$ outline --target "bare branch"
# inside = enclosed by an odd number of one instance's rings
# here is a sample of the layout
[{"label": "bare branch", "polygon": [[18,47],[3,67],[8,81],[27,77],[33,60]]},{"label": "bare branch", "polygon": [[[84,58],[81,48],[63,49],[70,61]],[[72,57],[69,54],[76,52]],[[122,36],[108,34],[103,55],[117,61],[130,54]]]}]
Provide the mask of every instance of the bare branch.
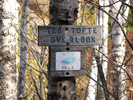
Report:
[{"label": "bare branch", "polygon": [[[94,49],[100,53],[104,56],[110,61],[111,61],[111,63],[118,67],[119,67],[124,71],[125,71],[131,81],[133,82],[132,78],[131,77],[127,71],[123,68],[122,69],[122,65],[120,65],[113,61],[108,57],[99,50],[98,50],[93,47],[89,46],[89,47]],[[115,67],[112,68],[117,69]]]},{"label": "bare branch", "polygon": [[133,47],[131,43],[127,37],[125,32],[122,26],[116,18],[115,18],[111,15],[105,10],[100,6],[94,2],[88,1],[88,3],[90,3],[97,7],[97,8],[105,13],[110,17],[113,19],[114,19],[114,20],[120,27],[126,40],[133,51]]},{"label": "bare branch", "polygon": [[37,92],[37,94],[40,100],[43,100],[43,98],[41,98],[40,94],[39,94],[36,82],[32,74],[32,70],[30,70],[31,76],[35,86],[35,88]]},{"label": "bare branch", "polygon": [[94,79],[91,77],[86,73],[87,76],[95,82],[101,87],[107,91],[112,97],[116,97],[110,92],[102,85]]}]

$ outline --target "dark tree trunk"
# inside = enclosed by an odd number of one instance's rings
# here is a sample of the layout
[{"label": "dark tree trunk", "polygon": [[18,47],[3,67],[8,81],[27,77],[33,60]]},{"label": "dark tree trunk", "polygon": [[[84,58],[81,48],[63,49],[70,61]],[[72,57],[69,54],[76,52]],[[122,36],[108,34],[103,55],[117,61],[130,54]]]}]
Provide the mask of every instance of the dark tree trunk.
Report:
[{"label": "dark tree trunk", "polygon": [[[26,71],[27,63],[26,65],[27,59],[27,44],[25,39],[26,37],[27,39],[27,33],[28,35],[27,28],[28,16],[29,4],[29,0],[25,1],[23,1],[22,13],[21,18],[21,27],[22,31],[21,29],[20,39],[21,37],[20,42],[20,62],[19,71],[18,84],[18,88],[17,99],[20,100],[24,100],[25,98],[24,99],[25,95],[25,85],[26,75]],[[24,36],[25,34],[25,38],[24,38],[23,34]]]},{"label": "dark tree trunk", "polygon": [[[78,12],[78,7],[77,0],[50,0],[50,24],[53,25],[76,25],[77,14]],[[73,77],[50,77],[49,75],[48,90],[48,100],[76,100],[76,95],[75,90],[76,86],[75,86],[76,84],[75,79],[77,78]],[[49,63],[50,65],[50,62]]]}]

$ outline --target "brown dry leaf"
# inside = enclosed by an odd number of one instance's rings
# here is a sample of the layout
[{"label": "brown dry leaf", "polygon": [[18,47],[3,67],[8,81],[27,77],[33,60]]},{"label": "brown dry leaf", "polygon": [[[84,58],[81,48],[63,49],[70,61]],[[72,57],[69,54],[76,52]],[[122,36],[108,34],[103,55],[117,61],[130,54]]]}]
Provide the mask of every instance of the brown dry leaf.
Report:
[{"label": "brown dry leaf", "polygon": [[131,92],[133,92],[133,87],[128,88],[130,89],[126,89],[126,91]]}]

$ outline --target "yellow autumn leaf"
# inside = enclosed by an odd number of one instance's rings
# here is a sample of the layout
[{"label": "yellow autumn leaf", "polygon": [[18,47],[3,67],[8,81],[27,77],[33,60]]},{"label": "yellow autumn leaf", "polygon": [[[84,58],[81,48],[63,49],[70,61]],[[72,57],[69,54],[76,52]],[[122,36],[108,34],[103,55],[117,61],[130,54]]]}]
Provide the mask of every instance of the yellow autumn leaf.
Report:
[{"label": "yellow autumn leaf", "polygon": [[133,54],[133,50],[129,53]]},{"label": "yellow autumn leaf", "polygon": [[28,36],[28,39],[32,39],[31,38],[28,34],[27,38]]},{"label": "yellow autumn leaf", "polygon": [[28,88],[30,85],[31,84],[27,84]]},{"label": "yellow autumn leaf", "polygon": [[39,79],[39,76],[36,76],[37,79]]},{"label": "yellow autumn leaf", "polygon": [[33,40],[33,35],[31,33],[31,37]]},{"label": "yellow autumn leaf", "polygon": [[133,87],[128,88],[130,89],[126,89],[126,91],[131,92],[133,92]]},{"label": "yellow autumn leaf", "polygon": [[29,48],[26,49],[31,50]]},{"label": "yellow autumn leaf", "polygon": [[20,44],[20,41],[18,41],[18,44]]},{"label": "yellow autumn leaf", "polygon": [[28,33],[30,34],[31,33],[30,29],[27,29]]},{"label": "yellow autumn leaf", "polygon": [[[16,24],[16,28],[18,29],[19,28],[19,24]],[[16,33],[18,33],[17,30]]]},{"label": "yellow autumn leaf", "polygon": [[19,72],[17,72],[17,76],[19,76]]},{"label": "yellow autumn leaf", "polygon": [[23,7],[19,6],[19,10],[22,10],[22,8]]},{"label": "yellow autumn leaf", "polygon": [[36,60],[32,60],[31,63],[34,64],[36,63]]},{"label": "yellow autumn leaf", "polygon": [[45,82],[47,81],[43,79],[43,82]]}]

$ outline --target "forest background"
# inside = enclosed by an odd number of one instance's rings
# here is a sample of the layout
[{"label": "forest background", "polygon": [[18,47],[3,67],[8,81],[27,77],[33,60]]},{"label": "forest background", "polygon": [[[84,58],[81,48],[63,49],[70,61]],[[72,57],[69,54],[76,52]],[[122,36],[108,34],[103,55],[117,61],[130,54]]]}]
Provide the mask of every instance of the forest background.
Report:
[{"label": "forest background", "polygon": [[[132,82],[133,74],[133,59],[132,61],[133,53],[133,48],[132,50],[133,42],[133,19],[132,10],[133,12],[132,0],[128,3],[122,0],[119,0],[112,3],[111,0],[103,0],[105,5],[101,7],[100,4],[100,0],[78,0],[78,10],[77,25],[100,25],[100,16],[102,16],[100,10],[108,16],[107,20],[106,29],[108,34],[106,35],[107,43],[107,52],[105,55],[103,52],[103,45],[97,46],[86,46],[86,76],[76,76],[76,100],[89,100],[88,98],[90,95],[96,99],[93,100],[104,100],[106,97],[106,100],[118,100],[117,98],[119,93],[115,94],[116,85],[126,81],[126,88],[123,84],[124,90],[121,91],[126,95],[126,99],[122,99],[123,97],[119,98],[119,100],[129,100],[133,100],[133,80]],[[49,16],[50,18],[49,12],[50,0],[18,0],[19,6],[17,10],[19,19],[18,24],[16,24],[16,39],[17,43],[16,52],[17,58],[16,62],[18,81],[18,98],[25,100],[47,100],[48,96],[47,97],[48,89],[48,75],[49,51],[48,47],[44,46],[42,47],[38,46],[38,25],[49,25],[50,21]],[[117,17],[118,17],[119,13],[122,17],[122,12],[119,11],[114,5],[121,2],[124,10],[124,7],[129,8],[129,12],[127,17],[124,16],[125,22],[123,26],[126,27],[126,33],[124,37],[126,38],[125,45],[125,54],[122,62],[117,62],[114,57],[113,45],[114,46],[118,45],[113,42],[113,35],[110,33],[116,30],[112,27],[113,23],[112,19],[116,21],[115,23],[120,23]],[[119,80],[115,83],[114,79],[115,73],[114,68],[115,70],[114,64],[118,65],[117,73],[119,69],[123,70],[127,77],[125,79]],[[107,68],[103,69],[104,78],[106,81],[106,85],[101,81],[101,77],[99,73],[98,74],[99,68],[98,64],[100,59],[100,64],[105,61],[107,64]],[[111,14],[114,11],[111,9],[112,5],[116,9],[117,13],[116,17],[112,17]],[[105,1],[109,1],[106,6]],[[20,73],[21,67],[22,65],[22,72]],[[94,83],[90,84],[92,79]],[[22,55],[21,56],[21,51],[24,51]],[[94,73],[92,65],[95,69]],[[109,97],[106,96],[109,92]],[[24,45],[21,44],[23,40]],[[23,85],[20,83],[24,81]],[[20,63],[23,62],[24,66]],[[23,71],[25,67],[25,73]],[[93,93],[91,95],[90,91]],[[21,73],[23,73],[21,77]],[[25,79],[21,78],[25,77]],[[23,55],[26,54],[26,56]],[[23,15],[24,12],[24,17]],[[92,87],[92,92],[91,90]]]}]

